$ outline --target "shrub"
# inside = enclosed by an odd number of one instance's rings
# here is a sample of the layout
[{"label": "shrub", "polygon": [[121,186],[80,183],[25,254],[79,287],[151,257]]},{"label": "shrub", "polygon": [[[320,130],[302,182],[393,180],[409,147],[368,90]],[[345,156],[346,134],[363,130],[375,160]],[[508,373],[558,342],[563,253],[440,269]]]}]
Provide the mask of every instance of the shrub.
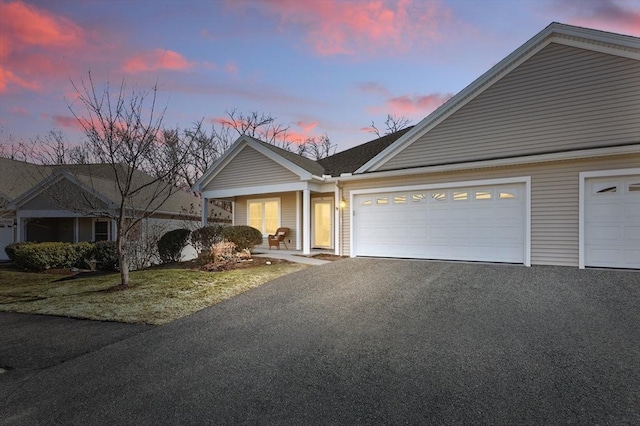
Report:
[{"label": "shrub", "polygon": [[10,260],[15,262],[16,258],[16,250],[20,248],[22,245],[36,244],[32,242],[18,242],[16,243],[12,243],[5,247],[5,252],[9,258]]},{"label": "shrub", "polygon": [[74,253],[74,257],[75,259],[71,267],[84,268],[90,266],[89,260],[94,256],[94,252],[95,248],[94,244],[89,242],[81,242],[72,245],[72,249]]},{"label": "shrub", "polygon": [[22,243],[14,244],[10,251],[15,264],[18,268],[39,271],[55,268],[86,267],[86,260],[91,256],[94,246],[90,243],[79,243],[75,244],[60,242],[44,242],[42,243],[30,243],[26,244]]},{"label": "shrub", "polygon": [[223,227],[219,225],[212,225],[196,229],[191,232],[191,242],[194,247],[198,253],[208,250],[216,244],[222,241],[222,233]]},{"label": "shrub", "polygon": [[181,261],[181,253],[188,243],[190,232],[188,229],[177,229],[168,232],[163,235],[158,242],[158,252],[162,263],[177,262]]},{"label": "shrub", "polygon": [[118,263],[117,243],[114,241],[99,241],[94,244],[94,248],[92,254],[96,264],[96,269],[108,271],[113,271],[117,269],[119,262]]},{"label": "shrub", "polygon": [[256,245],[262,244],[263,240],[262,233],[257,229],[249,226],[241,225],[237,226],[225,227],[222,231],[222,235],[223,239],[235,243],[237,251],[247,250],[251,251]]}]

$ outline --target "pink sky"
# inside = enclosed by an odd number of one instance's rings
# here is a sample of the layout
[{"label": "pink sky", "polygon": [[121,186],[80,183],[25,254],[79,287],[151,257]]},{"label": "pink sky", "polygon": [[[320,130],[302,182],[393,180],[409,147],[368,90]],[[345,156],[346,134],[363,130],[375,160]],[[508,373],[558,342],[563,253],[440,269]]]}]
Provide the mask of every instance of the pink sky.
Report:
[{"label": "pink sky", "polygon": [[94,0],[26,1],[0,1],[0,143],[30,139],[47,134],[51,130],[62,130],[71,141],[83,138],[69,105],[79,114],[83,112],[75,102],[71,82],[78,84],[91,71],[95,81],[118,85],[123,79],[129,87],[147,91],[158,82],[161,105],[166,107],[165,126],[186,127],[200,118],[212,123],[232,109],[243,112],[259,111],[275,116],[280,123],[291,126],[290,134],[300,139],[327,133],[340,151],[373,138],[365,129],[374,121],[381,127],[387,113],[402,115],[417,122],[553,21],[640,36],[640,2],[621,0],[457,1],[391,0],[363,1],[319,0],[306,2],[289,0],[119,2]]}]

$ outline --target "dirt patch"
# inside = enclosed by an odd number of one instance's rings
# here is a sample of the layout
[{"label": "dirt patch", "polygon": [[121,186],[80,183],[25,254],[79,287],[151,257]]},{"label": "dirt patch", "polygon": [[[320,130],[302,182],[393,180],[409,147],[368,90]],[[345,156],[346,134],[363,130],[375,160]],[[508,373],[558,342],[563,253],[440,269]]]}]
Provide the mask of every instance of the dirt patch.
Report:
[{"label": "dirt patch", "polygon": [[332,254],[321,253],[313,255],[309,257],[322,260],[333,261],[348,258],[348,256],[341,256],[333,254]]},{"label": "dirt patch", "polygon": [[284,264],[293,263],[286,260],[261,257],[254,257],[249,259],[235,260],[231,260],[217,264],[209,264],[199,269],[211,272],[217,272],[256,267],[265,265]]}]

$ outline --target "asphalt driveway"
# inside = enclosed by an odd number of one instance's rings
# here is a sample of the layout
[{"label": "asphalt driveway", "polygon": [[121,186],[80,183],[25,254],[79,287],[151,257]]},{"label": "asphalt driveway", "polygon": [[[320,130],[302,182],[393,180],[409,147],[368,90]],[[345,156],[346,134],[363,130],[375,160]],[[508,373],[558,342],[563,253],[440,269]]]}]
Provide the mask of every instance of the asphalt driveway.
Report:
[{"label": "asphalt driveway", "polygon": [[[67,360],[41,368],[19,381],[10,379],[17,369],[0,375],[0,384],[6,391],[0,403],[0,424],[398,424],[513,423],[640,424],[640,273],[553,267],[530,267],[398,260],[348,259],[290,274],[225,302],[162,327],[136,330],[84,351],[72,351]],[[5,332],[5,317],[0,315],[0,336]],[[0,367],[9,354],[0,347]],[[32,342],[13,347],[36,348]],[[72,332],[64,336],[74,345]],[[25,332],[25,342],[33,338]]]}]

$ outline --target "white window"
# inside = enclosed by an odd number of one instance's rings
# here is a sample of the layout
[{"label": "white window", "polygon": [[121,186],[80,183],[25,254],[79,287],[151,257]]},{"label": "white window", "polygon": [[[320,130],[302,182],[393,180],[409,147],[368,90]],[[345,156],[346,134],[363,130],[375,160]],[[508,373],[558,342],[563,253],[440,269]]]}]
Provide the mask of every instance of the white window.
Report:
[{"label": "white window", "polygon": [[110,241],[112,233],[112,221],[108,219],[94,219],[93,226],[93,241]]},{"label": "white window", "polygon": [[280,200],[278,197],[273,199],[268,199],[248,200],[248,225],[261,231],[263,235],[275,234],[276,230],[280,227]]}]

